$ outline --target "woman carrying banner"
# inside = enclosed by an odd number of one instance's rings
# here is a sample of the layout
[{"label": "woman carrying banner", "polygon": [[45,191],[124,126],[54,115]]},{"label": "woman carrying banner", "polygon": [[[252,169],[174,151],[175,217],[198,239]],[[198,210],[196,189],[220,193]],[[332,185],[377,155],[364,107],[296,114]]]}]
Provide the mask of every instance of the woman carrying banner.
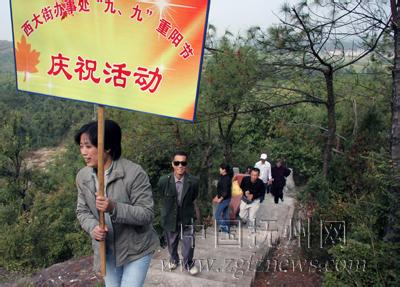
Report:
[{"label": "woman carrying banner", "polygon": [[[152,255],[159,244],[158,238],[152,226],[152,222],[154,217],[152,192],[148,177],[144,170],[138,165],[126,159],[121,158],[121,130],[118,124],[110,120],[105,120],[104,151],[104,168],[105,172],[104,183],[105,189],[104,196],[100,196],[97,191],[98,187],[97,174],[98,163],[97,136],[97,122],[92,122],[82,126],[75,136],[75,141],[80,147],[80,152],[87,165],[78,172],[76,179],[76,183],[78,191],[77,207],[76,211],[78,219],[83,229],[91,235],[94,254],[94,268],[97,272],[100,266],[99,245],[100,241],[106,240],[106,271],[105,282],[106,286],[143,286]],[[99,210],[105,212],[105,229],[99,227]]]}]

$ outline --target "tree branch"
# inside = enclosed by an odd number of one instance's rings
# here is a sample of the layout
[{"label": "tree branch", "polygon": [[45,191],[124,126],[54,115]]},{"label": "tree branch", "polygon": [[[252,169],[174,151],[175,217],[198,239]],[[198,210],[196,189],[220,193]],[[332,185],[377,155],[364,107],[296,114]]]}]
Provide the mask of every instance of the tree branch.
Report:
[{"label": "tree branch", "polygon": [[320,63],[325,66],[329,67],[330,65],[323,60],[317,52],[314,47],[314,44],[312,38],[311,40],[310,30],[309,32],[305,25],[295,8],[292,9],[295,14],[295,15],[303,29],[303,30],[306,34],[306,36],[308,40],[310,49],[311,49],[313,56],[317,58]]},{"label": "tree branch", "polygon": [[[343,68],[351,65],[355,63],[363,58],[373,51],[377,46],[380,39],[384,33],[385,29],[382,29],[376,40],[374,42],[372,46],[367,50],[359,56],[343,65],[337,67],[333,69],[333,73],[334,72]],[[391,20],[388,20],[388,21],[386,24],[385,28],[389,26]]]}]

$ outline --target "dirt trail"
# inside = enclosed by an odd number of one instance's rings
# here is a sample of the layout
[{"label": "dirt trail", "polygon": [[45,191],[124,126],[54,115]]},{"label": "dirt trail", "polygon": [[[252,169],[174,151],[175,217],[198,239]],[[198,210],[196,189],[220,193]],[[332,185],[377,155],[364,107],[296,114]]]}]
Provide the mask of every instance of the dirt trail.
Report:
[{"label": "dirt trail", "polygon": [[27,169],[32,169],[36,168],[41,169],[45,169],[48,164],[55,160],[56,156],[66,150],[65,147],[61,146],[62,147],[48,148],[44,148],[31,152],[25,157],[25,161],[27,165]]}]

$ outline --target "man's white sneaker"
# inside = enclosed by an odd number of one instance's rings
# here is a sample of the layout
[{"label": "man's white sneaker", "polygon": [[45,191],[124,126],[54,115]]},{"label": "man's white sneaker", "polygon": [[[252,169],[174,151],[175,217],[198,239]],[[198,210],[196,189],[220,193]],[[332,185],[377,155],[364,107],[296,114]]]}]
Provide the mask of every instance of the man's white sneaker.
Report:
[{"label": "man's white sneaker", "polygon": [[193,276],[198,274],[199,273],[199,269],[195,266],[193,266],[188,270],[189,274]]},{"label": "man's white sneaker", "polygon": [[171,271],[177,268],[179,266],[175,263],[171,262],[169,262],[168,266],[170,271]]}]

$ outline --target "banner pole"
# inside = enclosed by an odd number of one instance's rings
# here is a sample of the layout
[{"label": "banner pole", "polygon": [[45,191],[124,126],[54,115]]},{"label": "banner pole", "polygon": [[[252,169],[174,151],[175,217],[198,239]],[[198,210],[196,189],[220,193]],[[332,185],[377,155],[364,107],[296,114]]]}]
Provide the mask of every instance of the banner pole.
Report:
[{"label": "banner pole", "polygon": [[[100,196],[104,196],[104,157],[103,159],[104,153],[104,125],[105,119],[104,121],[105,108],[103,105],[99,105],[98,108],[98,147],[97,145],[98,151],[98,175],[97,173],[99,187],[98,192]],[[106,275],[106,240],[100,242],[100,251],[99,249],[101,264],[100,269],[103,279]],[[101,228],[105,229],[105,219],[103,211],[99,211],[99,224]]]}]

